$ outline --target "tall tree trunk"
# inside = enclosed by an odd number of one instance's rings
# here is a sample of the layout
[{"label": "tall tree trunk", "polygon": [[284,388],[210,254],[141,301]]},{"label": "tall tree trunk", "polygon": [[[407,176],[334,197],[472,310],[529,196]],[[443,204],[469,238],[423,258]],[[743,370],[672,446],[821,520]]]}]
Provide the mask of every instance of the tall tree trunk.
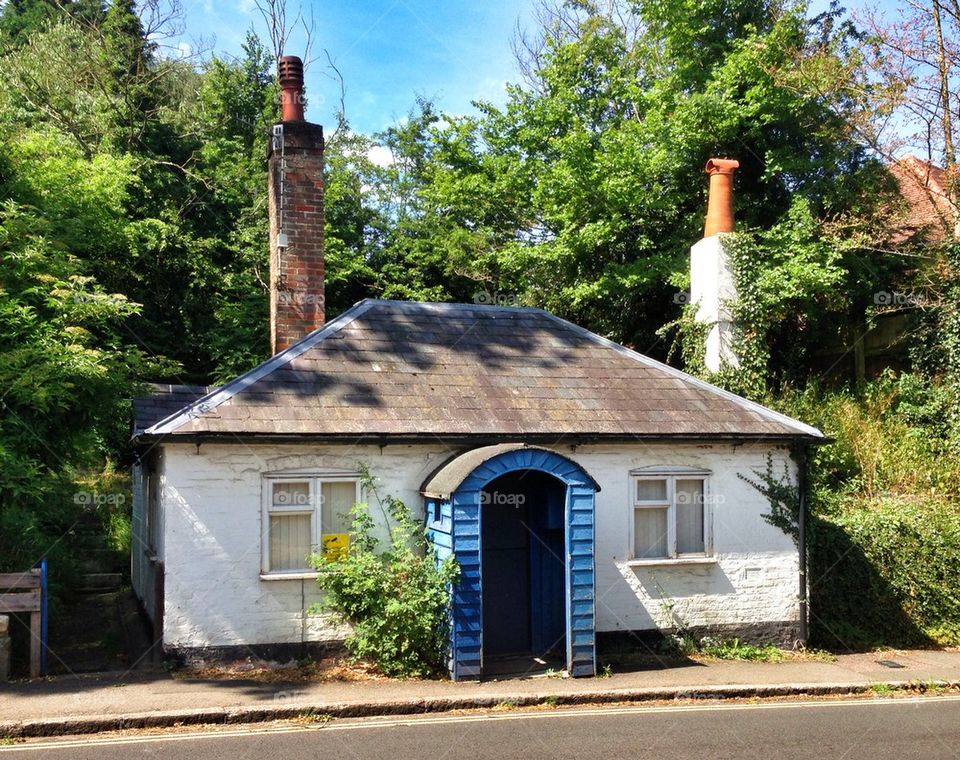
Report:
[{"label": "tall tree trunk", "polygon": [[946,175],[945,190],[954,213],[954,237],[960,238],[960,216],[957,212],[956,171],[956,158],[953,140],[950,89],[950,66],[943,33],[941,14],[941,0],[932,0],[932,12],[937,42],[937,60],[939,79],[941,122],[943,133]]}]

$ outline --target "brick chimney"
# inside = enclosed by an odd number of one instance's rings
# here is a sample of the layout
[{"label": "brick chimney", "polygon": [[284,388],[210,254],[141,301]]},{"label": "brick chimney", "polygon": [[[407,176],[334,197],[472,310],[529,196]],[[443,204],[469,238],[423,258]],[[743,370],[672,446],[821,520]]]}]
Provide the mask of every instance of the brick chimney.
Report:
[{"label": "brick chimney", "polygon": [[734,274],[729,257],[723,247],[723,237],[734,230],[733,203],[733,186],[734,172],[740,166],[736,160],[711,158],[704,169],[710,178],[708,205],[703,238],[691,248],[690,265],[690,301],[696,308],[696,319],[708,328],[704,352],[705,366],[712,372],[718,372],[724,367],[737,367],[739,363],[733,347],[735,329],[730,308],[737,295]]},{"label": "brick chimney", "polygon": [[284,350],[310,332],[322,326],[325,320],[323,233],[324,213],[323,157],[324,143],[322,126],[304,121],[303,66],[301,59],[295,56],[285,56],[279,59],[278,77],[281,88],[281,121],[272,127],[268,152],[268,186],[270,225],[270,308],[271,346],[274,354]]}]

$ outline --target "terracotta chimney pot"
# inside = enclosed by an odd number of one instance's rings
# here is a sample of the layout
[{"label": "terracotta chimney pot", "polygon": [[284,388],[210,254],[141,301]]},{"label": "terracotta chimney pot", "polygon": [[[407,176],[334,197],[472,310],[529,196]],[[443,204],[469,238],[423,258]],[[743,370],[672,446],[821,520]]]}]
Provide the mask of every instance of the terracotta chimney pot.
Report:
[{"label": "terracotta chimney pot", "polygon": [[281,89],[281,119],[285,122],[304,122],[304,97],[303,93],[304,81],[303,62],[298,56],[282,56],[278,62],[278,78]]},{"label": "terracotta chimney pot", "polygon": [[733,176],[735,171],[739,166],[739,162],[735,160],[715,158],[710,158],[706,164],[705,170],[710,178],[708,204],[704,233],[704,239],[722,232],[732,232],[734,228],[733,205]]}]

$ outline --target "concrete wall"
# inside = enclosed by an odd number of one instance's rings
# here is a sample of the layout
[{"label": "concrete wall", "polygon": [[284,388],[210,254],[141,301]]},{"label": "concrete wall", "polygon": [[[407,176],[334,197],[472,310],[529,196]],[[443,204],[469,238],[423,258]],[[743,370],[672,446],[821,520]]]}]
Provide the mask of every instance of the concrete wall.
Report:
[{"label": "concrete wall", "polygon": [[[768,451],[773,454],[776,474],[782,473],[785,461],[793,478],[796,472],[784,449],[765,446],[646,444],[557,447],[556,451],[578,462],[603,488],[597,496],[597,623],[599,632],[686,627],[736,631],[764,624],[789,628],[797,623],[798,555],[791,539],[762,519],[769,507],[764,497],[739,477],[765,468]],[[305,469],[343,471],[364,463],[382,483],[382,492],[395,495],[422,513],[419,487],[431,472],[456,452],[442,445],[376,447],[291,445],[203,444],[198,452],[194,445],[165,445],[162,489],[165,570],[164,641],[166,647],[188,648],[337,640],[344,633],[324,618],[304,613],[319,598],[313,578],[266,580],[261,578],[261,493],[263,473]],[[715,561],[698,564],[668,563],[638,567],[630,564],[630,469],[648,466],[685,466],[711,470],[712,526]]]}]

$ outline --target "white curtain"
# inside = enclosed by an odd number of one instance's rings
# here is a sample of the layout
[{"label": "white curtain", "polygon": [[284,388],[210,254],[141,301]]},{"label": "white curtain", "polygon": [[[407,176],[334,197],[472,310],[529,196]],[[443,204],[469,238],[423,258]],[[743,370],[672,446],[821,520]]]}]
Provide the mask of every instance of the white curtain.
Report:
[{"label": "white curtain", "polygon": [[668,551],[667,518],[668,511],[666,507],[662,508],[647,507],[634,509],[634,557],[639,559],[667,557]]},{"label": "white curtain", "polygon": [[331,481],[322,483],[322,515],[321,530],[322,534],[335,534],[348,533],[350,528],[351,520],[349,513],[356,501],[356,481]]},{"label": "white curtain", "polygon": [[667,483],[666,479],[647,480],[641,479],[637,481],[637,502],[667,502]]},{"label": "white curtain", "polygon": [[677,546],[678,554],[691,553],[701,553],[705,551],[704,532],[704,499],[703,480],[697,479],[677,479],[676,484]]},{"label": "white curtain", "polygon": [[283,513],[271,513],[269,523],[269,534],[270,544],[269,549],[270,571],[309,570],[307,558],[311,553],[312,545],[311,514]]}]

